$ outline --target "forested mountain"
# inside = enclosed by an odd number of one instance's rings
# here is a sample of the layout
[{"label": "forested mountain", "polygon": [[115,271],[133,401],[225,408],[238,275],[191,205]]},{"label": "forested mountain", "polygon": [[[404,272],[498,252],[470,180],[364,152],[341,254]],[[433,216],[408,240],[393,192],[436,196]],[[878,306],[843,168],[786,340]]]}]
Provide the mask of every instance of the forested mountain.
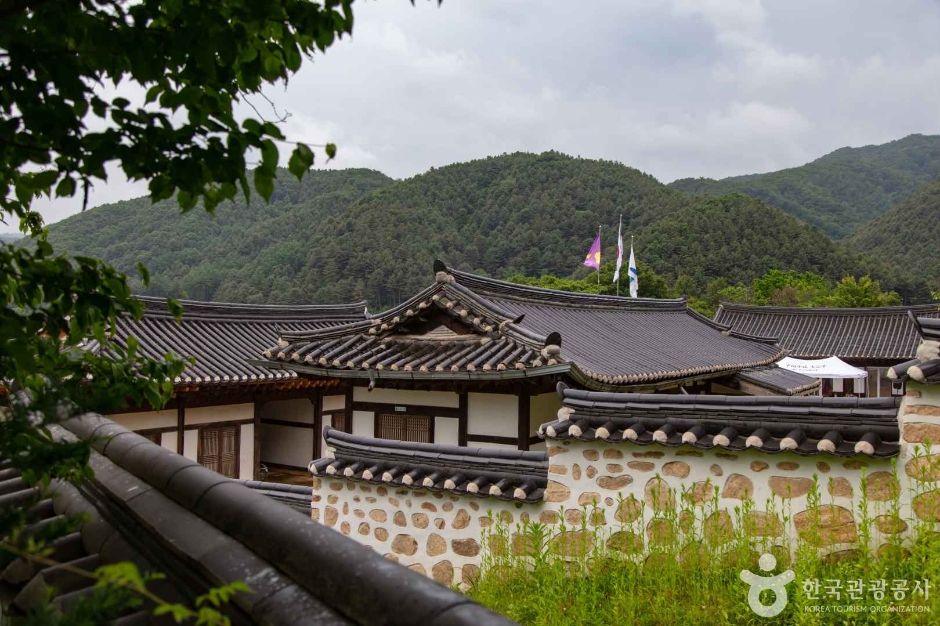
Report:
[{"label": "forested mountain", "polygon": [[151,272],[152,283],[146,291],[136,279],[131,283],[140,293],[243,302],[299,302],[301,296],[291,291],[303,280],[309,241],[318,227],[332,214],[341,213],[364,194],[394,183],[393,179],[373,170],[353,169],[341,171],[319,170],[300,181],[282,171],[269,205],[254,196],[249,206],[240,198],[238,202],[221,204],[212,216],[199,208],[182,215],[175,202],[162,202],[154,205],[145,197],[94,208],[50,226],[49,238],[57,250],[88,255],[105,260],[132,276],[136,276],[136,263],[143,262]]},{"label": "forested mountain", "polygon": [[847,237],[860,226],[885,212],[892,206],[912,195],[916,190],[940,176],[940,136],[911,135],[906,138],[884,144],[854,148],[842,148],[805,165],[770,173],[739,176],[717,180],[702,178],[681,179],[670,184],[671,188],[688,192],[721,195],[731,192],[740,192],[760,199],[817,227],[835,238]]},{"label": "forested mountain", "polygon": [[872,255],[907,269],[916,276],[925,279],[933,289],[940,291],[940,180],[930,184],[908,199],[897,205],[869,224],[862,227],[848,242],[852,246],[869,251]]},{"label": "forested mountain", "polygon": [[371,170],[314,171],[300,184],[284,172],[271,205],[238,203],[219,206],[214,217],[197,210],[181,216],[169,203],[152,206],[144,198],[96,208],[51,226],[50,238],[58,249],[103,258],[132,275],[139,260],[149,268],[153,280],[147,293],[224,301],[283,303],[339,302],[366,298],[375,309],[409,296],[430,282],[432,261],[438,257],[454,267],[498,276],[550,274],[579,277],[589,273],[581,264],[599,225],[603,225],[604,261],[613,259],[617,222],[622,213],[625,236],[635,235],[638,260],[673,281],[679,274],[703,286],[714,277],[726,277],[731,283],[748,282],[772,269],[812,271],[837,280],[849,271],[873,272],[891,289],[896,284],[869,261],[857,259],[820,232],[752,198],[738,194],[713,200],[671,190],[648,175],[617,163],[574,158],[551,152],[539,155],[519,153],[452,165],[398,182]]}]

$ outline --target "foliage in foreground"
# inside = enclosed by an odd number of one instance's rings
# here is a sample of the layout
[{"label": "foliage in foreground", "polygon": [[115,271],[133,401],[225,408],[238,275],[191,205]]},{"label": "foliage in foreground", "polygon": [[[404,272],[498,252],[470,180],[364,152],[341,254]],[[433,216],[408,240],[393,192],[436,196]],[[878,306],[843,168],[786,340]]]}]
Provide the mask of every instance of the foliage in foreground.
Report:
[{"label": "foliage in foreground", "polygon": [[[353,31],[352,0],[277,0],[264,3],[224,0],[217,2],[123,2],[119,0],[0,2],[0,222],[14,222],[36,242],[28,248],[0,244],[0,461],[20,471],[25,482],[38,488],[33,498],[0,507],[0,549],[6,562],[14,558],[49,565],[50,543],[79,526],[81,518],[54,519],[31,534],[23,530],[37,519],[34,505],[46,497],[52,480],[76,482],[91,479],[89,442],[56,440],[51,425],[87,411],[110,413],[129,404],[159,408],[169,399],[184,362],[170,354],[158,361],[140,357],[135,341],[113,342],[109,332],[120,315],[140,319],[143,307],[133,296],[124,271],[139,270],[143,287],[150,281],[147,269],[138,261],[118,269],[89,256],[55,255],[33,201],[41,196],[70,198],[80,194],[84,208],[93,182],[107,180],[108,168],[120,168],[129,180],[148,180],[151,202],[173,198],[184,213],[200,203],[209,212],[241,192],[247,202],[253,191],[266,200],[273,195],[281,144],[292,147],[287,169],[299,180],[312,166],[315,156],[309,145],[288,141],[276,121],[265,120],[250,99],[264,97],[261,87],[287,81],[309,55],[324,51],[338,38]],[[200,624],[227,624],[218,608],[246,586],[238,582],[211,590],[191,607],[168,604],[148,591],[145,584],[159,574],[141,574],[131,563],[124,563],[90,572],[73,572],[96,580],[96,590],[62,615],[53,605],[28,618],[39,624],[103,624],[149,600],[157,613]],[[253,151],[261,158],[249,183],[246,156]],[[237,115],[238,103],[250,105],[259,119]],[[327,143],[321,148],[332,159],[337,148]],[[120,94],[146,93],[134,102]]]},{"label": "foliage in foreground", "polygon": [[[807,497],[808,511],[795,537],[781,532],[779,524],[755,514],[755,503],[748,498],[731,512],[726,525],[718,513],[718,489],[706,503],[695,505],[691,492],[676,494],[672,489],[664,500],[671,505],[631,522],[625,512],[648,506],[631,498],[608,505],[608,520],[617,519],[611,527],[591,524],[602,502],[577,510],[559,511],[561,525],[554,527],[537,522],[523,522],[512,529],[498,516],[483,534],[484,555],[480,574],[468,593],[473,599],[528,626],[598,624],[913,624],[936,624],[940,606],[940,534],[919,518],[901,518],[900,490],[891,501],[871,503],[864,487],[854,503],[857,522],[856,541],[835,546],[830,556],[821,557],[820,547],[838,543],[833,539],[846,530],[827,525],[830,501],[823,497],[818,476]],[[762,576],[776,575],[792,569],[796,579],[786,586],[789,601],[782,613],[770,619],[757,616],[747,604],[748,585],[741,581],[740,572],[745,569]],[[787,500],[773,499],[762,510],[778,515],[785,529],[793,516]],[[776,568],[761,572],[757,558],[766,552],[776,557]],[[893,524],[907,524],[908,536],[886,533],[886,518]],[[760,597],[766,606],[774,602],[773,593],[765,590]],[[857,582],[862,581],[862,590],[853,599]],[[830,594],[839,580],[839,597]]]}]

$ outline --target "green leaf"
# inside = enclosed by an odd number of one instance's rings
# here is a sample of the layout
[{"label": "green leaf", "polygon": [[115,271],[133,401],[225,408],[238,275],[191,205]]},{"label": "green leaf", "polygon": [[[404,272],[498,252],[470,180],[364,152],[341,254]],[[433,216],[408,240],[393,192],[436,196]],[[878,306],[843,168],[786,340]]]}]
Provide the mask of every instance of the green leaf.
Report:
[{"label": "green leaf", "polygon": [[266,171],[264,167],[259,167],[254,170],[254,185],[257,192],[267,201],[269,201],[274,191],[274,175],[270,172]]},{"label": "green leaf", "polygon": [[262,161],[261,169],[263,169],[267,172],[273,174],[276,170],[279,158],[279,152],[275,143],[270,140],[264,140],[261,147]]},{"label": "green leaf", "polygon": [[189,211],[196,206],[196,195],[184,190],[179,190],[177,194],[177,201],[184,213]]},{"label": "green leaf", "polygon": [[56,181],[59,175],[59,172],[55,170],[48,170],[32,175],[32,184],[34,189],[44,191],[48,190]]},{"label": "green leaf", "polygon": [[138,272],[140,273],[144,286],[149,286],[150,282],[150,276],[149,272],[146,267],[142,262],[138,262],[137,265]]},{"label": "green leaf", "polygon": [[332,143],[327,143],[325,149],[327,155],[329,159],[333,159],[336,155],[337,149],[336,145]]},{"label": "green leaf", "polygon": [[301,181],[303,175],[312,167],[314,160],[314,153],[304,144],[298,144],[290,158],[288,166],[289,171]]},{"label": "green leaf", "polygon": [[169,313],[179,322],[181,318],[183,311],[183,307],[181,303],[178,299],[174,298],[167,298],[166,303]]},{"label": "green leaf", "polygon": [[57,185],[55,193],[57,197],[70,197],[74,195],[76,188],[76,181],[69,176],[65,176]]}]

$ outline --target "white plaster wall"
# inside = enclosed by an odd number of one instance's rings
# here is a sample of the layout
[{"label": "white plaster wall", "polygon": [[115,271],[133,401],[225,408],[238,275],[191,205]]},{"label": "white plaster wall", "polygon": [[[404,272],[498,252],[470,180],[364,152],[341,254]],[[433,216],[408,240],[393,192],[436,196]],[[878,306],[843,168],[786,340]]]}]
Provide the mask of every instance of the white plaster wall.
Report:
[{"label": "white plaster wall", "polygon": [[194,429],[184,431],[184,455],[185,457],[194,461],[198,461],[198,431]]},{"label": "white plaster wall", "polygon": [[240,428],[239,471],[239,479],[252,479],[254,476],[254,470],[256,465],[254,457],[254,424],[243,424]]},{"label": "white plaster wall", "polygon": [[337,395],[324,396],[322,399],[322,404],[323,410],[331,410],[344,409],[345,405],[345,396],[341,394]]},{"label": "white plaster wall", "polygon": [[434,429],[435,429],[434,443],[438,443],[452,445],[458,445],[459,439],[459,430],[458,419],[449,417],[438,417],[433,418],[435,419]]},{"label": "white plaster wall", "polygon": [[191,425],[225,421],[248,420],[254,420],[254,407],[253,403],[246,403],[242,404],[222,405],[209,407],[187,408],[185,411],[185,425]]},{"label": "white plaster wall", "polygon": [[374,388],[371,392],[365,387],[354,387],[353,400],[359,402],[369,402],[399,404],[405,405],[409,404],[457,408],[459,404],[459,397],[457,393],[441,391],[424,391]]},{"label": "white plaster wall", "polygon": [[177,410],[167,410],[116,414],[108,416],[111,420],[130,430],[135,431],[157,428],[175,427],[177,424]]},{"label": "white plaster wall", "polygon": [[372,412],[360,411],[353,411],[352,433],[356,435],[360,435],[368,437],[374,437],[374,415]]},{"label": "white plaster wall", "polygon": [[468,434],[516,437],[518,436],[518,399],[515,395],[497,394],[468,393]]},{"label": "white plaster wall", "polygon": [[299,428],[268,424],[262,424],[261,431],[261,458],[262,462],[300,467],[306,467],[312,459],[313,452],[314,430],[309,428]]},{"label": "white plaster wall", "polygon": [[169,449],[175,452],[177,449],[177,431],[176,430],[172,431],[161,433],[160,443],[162,447]]},{"label": "white plaster wall", "polygon": [[262,405],[261,414],[262,419],[272,419],[286,421],[305,423],[313,423],[313,411],[314,407],[310,400],[305,398],[291,400],[273,401],[267,402]]}]

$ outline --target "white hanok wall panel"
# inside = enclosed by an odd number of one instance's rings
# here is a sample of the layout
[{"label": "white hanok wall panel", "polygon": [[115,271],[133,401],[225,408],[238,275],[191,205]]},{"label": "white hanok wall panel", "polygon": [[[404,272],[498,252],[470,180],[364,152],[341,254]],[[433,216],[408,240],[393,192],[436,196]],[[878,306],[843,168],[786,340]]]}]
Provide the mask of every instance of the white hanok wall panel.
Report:
[{"label": "white hanok wall panel", "polygon": [[455,408],[459,407],[459,395],[453,392],[439,391],[424,391],[375,388],[371,391],[364,387],[355,387],[353,393],[353,401],[358,402],[366,402],[394,404],[432,406]]},{"label": "white hanok wall panel", "polygon": [[468,393],[468,436],[476,435],[518,438],[518,396],[506,394]]},{"label": "white hanok wall panel", "polygon": [[177,409],[170,410],[149,411],[115,414],[107,417],[113,421],[130,430],[135,431],[163,428],[177,427]]}]

